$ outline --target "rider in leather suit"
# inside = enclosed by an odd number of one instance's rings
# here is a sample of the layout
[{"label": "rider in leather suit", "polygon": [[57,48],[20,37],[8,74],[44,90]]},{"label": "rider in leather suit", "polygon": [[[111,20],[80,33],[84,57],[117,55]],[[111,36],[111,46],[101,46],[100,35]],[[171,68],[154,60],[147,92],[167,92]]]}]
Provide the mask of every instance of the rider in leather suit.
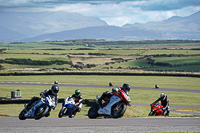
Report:
[{"label": "rider in leather suit", "polygon": [[79,89],[76,89],[75,92],[76,93],[69,97],[71,98],[75,98],[75,103],[76,107],[74,112],[72,113],[71,118],[75,116],[77,112],[80,112],[82,105],[82,101],[83,99]]},{"label": "rider in leather suit", "polygon": [[163,105],[163,114],[164,116],[169,115],[170,112],[169,107],[169,99],[168,99],[166,94],[162,93],[161,93],[159,98],[154,102],[152,104],[156,103],[160,101],[161,101],[161,105]]}]

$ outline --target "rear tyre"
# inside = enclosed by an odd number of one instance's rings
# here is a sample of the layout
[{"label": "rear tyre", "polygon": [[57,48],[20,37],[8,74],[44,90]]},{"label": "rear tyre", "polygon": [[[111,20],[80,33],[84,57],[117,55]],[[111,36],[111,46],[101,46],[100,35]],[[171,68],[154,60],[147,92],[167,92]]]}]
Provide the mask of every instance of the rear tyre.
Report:
[{"label": "rear tyre", "polygon": [[121,118],[124,114],[126,110],[127,105],[125,103],[121,102],[120,102],[118,103],[117,103],[112,107],[111,112],[113,118]]},{"label": "rear tyre", "polygon": [[39,120],[40,119],[44,116],[50,112],[48,112],[49,110],[49,106],[45,105],[41,105],[43,106],[38,107],[35,112],[35,120]]},{"label": "rear tyre", "polygon": [[94,119],[98,117],[99,116],[98,112],[99,108],[98,104],[93,105],[91,108],[90,108],[88,112],[88,116],[90,119]]},{"label": "rear tyre", "polygon": [[25,120],[27,118],[25,117],[24,116],[26,112],[24,109],[20,112],[19,117],[20,120]]}]

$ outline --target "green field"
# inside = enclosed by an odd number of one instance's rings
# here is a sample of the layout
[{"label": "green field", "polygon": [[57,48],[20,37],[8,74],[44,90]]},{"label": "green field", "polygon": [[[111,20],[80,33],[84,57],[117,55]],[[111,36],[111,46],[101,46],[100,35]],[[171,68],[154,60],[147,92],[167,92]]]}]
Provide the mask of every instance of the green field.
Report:
[{"label": "green field", "polygon": [[[91,69],[99,69],[108,68],[112,70],[113,68],[116,69],[116,68],[134,70],[140,70],[167,71],[183,71],[194,72],[192,71],[199,72],[200,70],[200,58],[198,50],[189,50],[190,55],[184,50],[175,50],[179,53],[175,56],[169,57],[170,51],[168,55],[161,57],[160,56],[156,57],[150,57],[156,61],[154,62],[168,63],[172,65],[172,67],[164,66],[160,66],[148,64],[146,60],[147,57],[143,57],[150,54],[153,55],[158,55],[161,53],[167,53],[166,50],[152,50],[154,51],[149,50],[144,53],[144,49],[141,56],[137,50],[45,50],[27,50],[29,51],[21,50],[8,50],[0,54],[0,59],[4,60],[9,58],[20,59],[29,59],[39,61],[51,61],[56,60],[67,61],[71,61],[75,65],[80,62],[85,66],[84,70],[87,70],[86,64],[92,64],[97,65]],[[37,68],[41,71],[40,69],[47,69],[58,68],[70,69],[70,65],[67,64],[63,65],[58,65],[54,64],[46,66],[44,65],[26,65],[14,64],[10,65],[6,63],[0,63],[6,71],[11,71],[9,70],[17,68],[15,71],[19,68]],[[91,53],[100,53],[104,55],[88,55]],[[181,54],[185,56],[177,56]],[[136,60],[136,58],[140,58],[144,58]]]},{"label": "green field", "polygon": [[82,40],[69,40],[61,42],[57,41],[51,42],[36,42],[26,43],[22,42],[8,43],[0,43],[0,50],[1,48],[6,49],[40,49],[76,49],[81,48],[100,49],[120,49],[124,48],[129,49],[129,48],[138,47],[142,48],[147,47],[151,47],[155,48],[155,46],[177,46],[182,47],[180,46],[185,46],[187,47],[189,45],[193,46],[200,45],[200,41],[198,40],[156,40],[136,41],[114,41],[96,40],[84,39]]},{"label": "green field", "polygon": [[[124,70],[135,71],[165,71],[188,72],[200,72],[200,41],[196,40],[166,40],[144,41],[116,41],[94,40],[86,40],[71,40],[60,42],[41,42],[25,43],[21,42],[17,43],[0,43],[0,66],[1,72],[39,72],[44,71],[53,72],[57,71],[61,72],[66,71],[74,71],[75,69],[72,69],[70,65],[71,65],[76,66],[76,69],[85,71],[107,71],[107,70],[119,72]],[[36,61],[53,61],[57,60],[62,61],[67,61],[71,62],[69,66],[66,62],[65,64],[61,63],[46,65],[26,64],[22,62],[21,64],[6,62],[6,60],[11,58],[18,59],[24,59]],[[154,64],[150,64],[145,60],[148,58],[154,59],[156,63],[165,64],[161,66]],[[166,65],[168,63],[170,67]],[[30,68],[34,68],[34,70]]]}]

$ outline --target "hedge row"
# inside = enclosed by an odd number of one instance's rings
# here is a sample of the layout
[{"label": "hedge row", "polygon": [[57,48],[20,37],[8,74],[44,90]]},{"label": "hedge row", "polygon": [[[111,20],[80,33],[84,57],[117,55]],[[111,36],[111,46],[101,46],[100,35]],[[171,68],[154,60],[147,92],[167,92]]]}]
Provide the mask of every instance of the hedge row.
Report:
[{"label": "hedge row", "polygon": [[70,61],[54,60],[52,61],[42,61],[38,60],[24,59],[9,58],[4,59],[6,60],[0,59],[0,63],[16,64],[23,65],[50,65],[55,64],[59,65],[68,64],[72,65],[72,62]]}]

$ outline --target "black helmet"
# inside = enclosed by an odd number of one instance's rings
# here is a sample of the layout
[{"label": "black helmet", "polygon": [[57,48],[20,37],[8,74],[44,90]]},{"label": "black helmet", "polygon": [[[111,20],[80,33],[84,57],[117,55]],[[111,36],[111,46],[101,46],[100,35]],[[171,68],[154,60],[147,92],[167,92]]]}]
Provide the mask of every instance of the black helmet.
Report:
[{"label": "black helmet", "polygon": [[59,87],[57,85],[53,85],[51,88],[51,90],[53,94],[57,94],[59,91]]},{"label": "black helmet", "polygon": [[129,84],[125,83],[124,83],[122,87],[123,90],[129,92],[131,88],[131,86]]},{"label": "black helmet", "polygon": [[57,82],[55,79],[54,84],[58,84],[58,80]]}]

